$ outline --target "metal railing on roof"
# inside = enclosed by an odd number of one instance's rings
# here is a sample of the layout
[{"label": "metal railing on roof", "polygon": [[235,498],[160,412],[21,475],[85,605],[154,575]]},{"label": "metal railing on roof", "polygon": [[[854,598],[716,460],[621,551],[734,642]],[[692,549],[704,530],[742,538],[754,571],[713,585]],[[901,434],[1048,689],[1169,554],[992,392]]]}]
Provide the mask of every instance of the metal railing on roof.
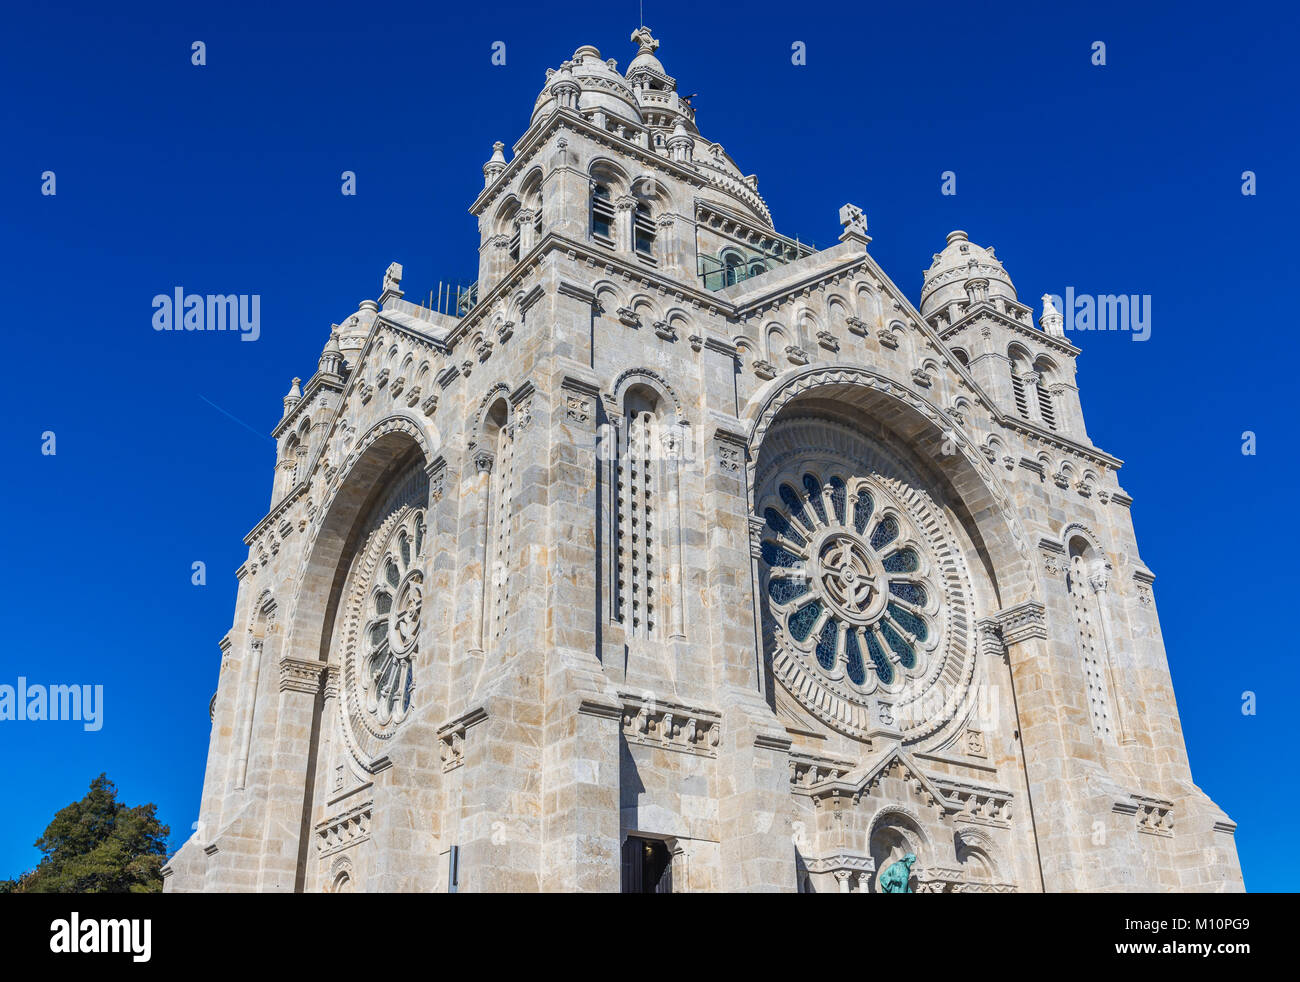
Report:
[{"label": "metal railing on roof", "polygon": [[721,290],[763,273],[774,267],[787,264],[818,251],[813,243],[781,237],[770,242],[757,250],[750,250],[748,255],[741,254],[739,250],[731,247],[726,248],[719,256],[699,255],[697,272],[706,290],[714,291]]},{"label": "metal railing on roof", "polygon": [[462,282],[439,280],[436,292],[431,290],[428,302],[429,308],[443,315],[459,318],[465,316],[477,302],[478,292],[477,282],[466,283]]}]

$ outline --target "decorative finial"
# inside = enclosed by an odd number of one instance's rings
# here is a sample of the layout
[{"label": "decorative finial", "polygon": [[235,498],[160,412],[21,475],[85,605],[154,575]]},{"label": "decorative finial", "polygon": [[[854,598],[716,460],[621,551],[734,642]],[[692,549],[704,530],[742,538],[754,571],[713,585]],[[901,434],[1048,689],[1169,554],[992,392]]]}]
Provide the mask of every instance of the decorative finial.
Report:
[{"label": "decorative finial", "polygon": [[632,33],[630,40],[639,45],[639,49],[638,54],[653,53],[660,46],[660,42],[653,37],[649,28],[643,25],[637,30]]},{"label": "decorative finial", "polygon": [[302,394],[300,388],[301,379],[298,377],[294,377],[289,391],[283,399],[284,411],[284,416],[287,416],[302,400]]},{"label": "decorative finial", "polygon": [[1044,307],[1039,323],[1045,333],[1058,338],[1065,338],[1063,314],[1055,307],[1053,295],[1043,294],[1042,299]]},{"label": "decorative finial", "polygon": [[503,153],[504,143],[496,140],[493,144],[493,154],[483,168],[486,187],[490,186],[504,171],[507,165]]},{"label": "decorative finial", "polygon": [[385,273],[383,281],[383,292],[387,293],[391,292],[400,293],[400,286],[403,273],[403,268],[401,264],[393,262],[388,267]]},{"label": "decorative finial", "polygon": [[870,238],[867,234],[867,217],[860,207],[846,202],[839,210],[839,219],[844,231],[840,237],[840,242],[850,238],[865,239],[869,244]]}]

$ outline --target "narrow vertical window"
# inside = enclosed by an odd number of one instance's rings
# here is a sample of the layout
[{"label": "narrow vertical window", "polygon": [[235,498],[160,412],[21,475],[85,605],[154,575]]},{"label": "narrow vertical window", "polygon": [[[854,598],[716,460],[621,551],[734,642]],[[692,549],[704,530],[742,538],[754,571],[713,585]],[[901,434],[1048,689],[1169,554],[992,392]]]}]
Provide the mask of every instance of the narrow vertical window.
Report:
[{"label": "narrow vertical window", "polygon": [[638,255],[650,259],[654,259],[656,231],[647,203],[642,202],[637,204],[635,211],[634,226],[635,249]]},{"label": "narrow vertical window", "polygon": [[1021,416],[1028,417],[1028,405],[1024,379],[1013,369],[1011,378],[1016,410]]},{"label": "narrow vertical window", "polygon": [[1041,376],[1036,383],[1036,392],[1040,413],[1044,423],[1054,432],[1057,428],[1057,420],[1051,395]]},{"label": "narrow vertical window", "polygon": [[591,231],[594,237],[612,245],[612,231],[614,216],[613,206],[610,192],[607,186],[598,184],[593,188],[591,203]]}]

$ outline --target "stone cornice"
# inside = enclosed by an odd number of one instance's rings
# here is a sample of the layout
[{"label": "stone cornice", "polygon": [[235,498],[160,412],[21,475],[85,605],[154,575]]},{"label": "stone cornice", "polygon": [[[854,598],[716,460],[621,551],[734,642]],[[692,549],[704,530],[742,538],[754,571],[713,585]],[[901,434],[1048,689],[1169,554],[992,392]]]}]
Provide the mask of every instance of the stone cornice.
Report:
[{"label": "stone cornice", "polygon": [[298,497],[305,493],[309,485],[307,480],[303,480],[289,490],[255,526],[243,538],[244,545],[251,546],[261,534],[267,526],[287,512]]},{"label": "stone cornice", "polygon": [[[550,254],[563,251],[571,261],[587,262],[629,279],[634,279],[663,294],[671,294],[691,306],[707,308],[711,313],[720,313],[735,319],[735,306],[710,292],[675,279],[656,268],[646,266],[617,253],[591,243],[579,241],[550,229],[509,274],[505,277],[464,316],[445,341],[449,352],[477,327],[499,299],[512,295],[519,287],[520,283],[535,271]],[[561,280],[573,285],[572,279]]]},{"label": "stone cornice", "polygon": [[1120,470],[1124,464],[1123,460],[1097,448],[1080,443],[1061,434],[1019,417],[994,409],[995,420],[1005,429],[1010,429],[1029,436],[1058,449],[1114,470]]}]

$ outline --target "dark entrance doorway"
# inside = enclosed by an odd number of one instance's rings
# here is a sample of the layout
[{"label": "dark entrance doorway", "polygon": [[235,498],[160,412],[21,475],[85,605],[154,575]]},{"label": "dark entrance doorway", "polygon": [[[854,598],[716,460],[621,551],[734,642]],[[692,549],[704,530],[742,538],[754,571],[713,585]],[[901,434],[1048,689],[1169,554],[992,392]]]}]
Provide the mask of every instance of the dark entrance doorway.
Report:
[{"label": "dark entrance doorway", "polygon": [[671,855],[666,844],[660,840],[629,836],[623,845],[622,860],[622,893],[672,893]]}]

